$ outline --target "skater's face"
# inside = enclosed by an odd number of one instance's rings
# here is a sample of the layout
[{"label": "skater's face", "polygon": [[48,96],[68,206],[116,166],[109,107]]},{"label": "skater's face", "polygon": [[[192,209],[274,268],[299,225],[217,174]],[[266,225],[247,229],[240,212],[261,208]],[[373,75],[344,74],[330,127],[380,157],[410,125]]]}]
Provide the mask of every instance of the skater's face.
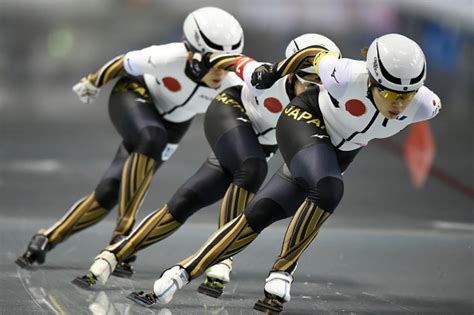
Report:
[{"label": "skater's face", "polygon": [[416,91],[411,92],[407,93],[398,93],[386,90],[378,86],[372,85],[371,88],[373,97],[375,104],[383,116],[389,119],[394,119],[397,117],[408,107],[416,93]]},{"label": "skater's face", "polygon": [[207,85],[208,87],[216,89],[220,87],[222,82],[228,73],[224,70],[215,68],[211,68],[207,74],[203,77],[201,81]]}]

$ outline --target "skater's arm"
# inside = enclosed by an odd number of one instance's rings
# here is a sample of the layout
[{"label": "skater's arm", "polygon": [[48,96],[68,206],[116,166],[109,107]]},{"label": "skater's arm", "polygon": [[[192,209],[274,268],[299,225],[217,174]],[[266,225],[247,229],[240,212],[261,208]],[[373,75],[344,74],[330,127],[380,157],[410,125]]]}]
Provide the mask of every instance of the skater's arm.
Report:
[{"label": "skater's arm", "polygon": [[101,67],[100,69],[93,73],[89,74],[86,78],[97,87],[99,88],[101,87],[111,80],[125,74],[124,65],[124,55],[120,55],[111,60]]},{"label": "skater's arm", "polygon": [[227,71],[235,71],[235,67],[239,60],[243,58],[249,58],[241,54],[221,53],[204,53],[206,54],[194,53],[189,53],[188,61],[190,65],[190,69],[192,74],[197,80],[201,80],[211,69],[219,69]]},{"label": "skater's arm", "polygon": [[326,52],[328,50],[319,46],[310,46],[295,53],[282,61],[272,64],[264,64],[255,70],[252,76],[252,85],[259,89],[265,89],[269,88],[277,81],[281,78],[287,75],[312,66],[315,59],[321,52]]},{"label": "skater's arm", "polygon": [[125,74],[124,65],[124,54],[116,57],[108,62],[95,72],[91,73],[85,77],[81,79],[78,83],[73,86],[73,90],[79,97],[82,102],[87,103],[91,103],[98,95],[101,87],[111,80],[124,74]]}]

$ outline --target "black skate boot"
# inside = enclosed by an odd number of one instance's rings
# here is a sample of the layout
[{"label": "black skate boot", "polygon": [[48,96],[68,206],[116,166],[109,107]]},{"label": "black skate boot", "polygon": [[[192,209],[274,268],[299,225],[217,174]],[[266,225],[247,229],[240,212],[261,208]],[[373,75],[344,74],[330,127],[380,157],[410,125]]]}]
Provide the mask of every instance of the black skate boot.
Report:
[{"label": "black skate boot", "polygon": [[198,292],[205,295],[210,296],[214,298],[218,298],[222,295],[224,287],[224,283],[222,280],[209,277],[206,277],[205,281],[198,287]]},{"label": "black skate boot", "polygon": [[31,240],[26,251],[22,256],[18,257],[15,263],[22,268],[27,268],[31,267],[35,263],[42,264],[44,263],[46,254],[50,248],[48,243],[48,239],[45,235],[39,234],[35,234]]},{"label": "black skate boot", "polygon": [[283,309],[283,305],[285,301],[282,298],[275,295],[269,293],[265,291],[265,296],[258,301],[254,306],[254,309],[258,311],[263,312],[266,314],[279,314]]},{"label": "black skate boot", "polygon": [[91,272],[89,272],[88,275],[85,275],[81,277],[77,277],[71,281],[73,284],[81,288],[86,289],[92,289],[95,284],[97,283],[97,279],[95,275]]},{"label": "black skate boot", "polygon": [[112,273],[113,276],[115,276],[123,278],[131,278],[134,273],[134,269],[132,263],[136,261],[137,255],[133,255],[128,258],[122,262],[118,263],[115,269]]},{"label": "black skate boot", "polygon": [[157,298],[154,292],[149,293],[145,295],[144,291],[140,291],[138,292],[133,292],[128,295],[127,298],[135,302],[136,303],[146,307],[150,307],[157,303]]}]

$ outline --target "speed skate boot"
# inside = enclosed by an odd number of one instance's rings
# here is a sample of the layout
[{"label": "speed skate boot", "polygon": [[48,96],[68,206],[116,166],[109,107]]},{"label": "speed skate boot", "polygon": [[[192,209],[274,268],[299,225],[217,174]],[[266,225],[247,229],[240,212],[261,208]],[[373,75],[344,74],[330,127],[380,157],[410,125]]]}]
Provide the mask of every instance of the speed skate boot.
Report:
[{"label": "speed skate boot", "polygon": [[80,287],[85,289],[89,289],[93,287],[97,283],[104,285],[117,265],[117,260],[114,254],[108,251],[104,251],[96,257],[94,262],[90,268],[88,274],[81,277],[77,277],[71,282]]},{"label": "speed skate boot", "polygon": [[264,290],[264,297],[257,302],[254,306],[254,309],[263,312],[267,314],[279,314],[283,309],[283,304],[290,301],[290,292],[291,284],[293,281],[293,276],[287,272],[273,271],[266,279]]},{"label": "speed skate boot", "polygon": [[207,295],[216,298],[220,297],[222,295],[225,284],[230,281],[230,276],[232,269],[232,258],[228,258],[208,268],[206,272],[206,278],[203,283],[199,286],[198,291],[199,293]]},{"label": "speed skate boot", "polygon": [[131,300],[145,307],[149,307],[157,303],[161,304],[165,304],[169,303],[172,299],[176,291],[180,289],[184,286],[189,283],[189,276],[186,270],[180,266],[177,265],[165,271],[159,279],[155,281],[154,285],[153,292],[149,293],[146,293],[142,291],[138,292],[133,292],[126,297]]},{"label": "speed skate boot", "polygon": [[[136,261],[136,255],[132,255],[123,261],[118,263],[115,269],[113,270],[112,275],[117,277],[126,278],[131,278],[134,273],[134,269],[132,265],[132,263]],[[123,241],[128,237],[124,235],[117,235],[112,239],[110,243],[111,245],[116,244]]]},{"label": "speed skate boot", "polygon": [[42,264],[44,263],[46,254],[49,250],[51,246],[48,244],[49,240],[45,235],[39,234],[35,234],[28,245],[26,252],[22,256],[18,257],[15,263],[22,268],[26,268],[30,267],[35,263]]},{"label": "speed skate boot", "polygon": [[134,269],[132,263],[136,261],[137,255],[133,255],[131,256],[125,260],[117,264],[117,265],[114,271],[113,269],[112,275],[117,277],[126,278],[131,278],[134,273]]}]

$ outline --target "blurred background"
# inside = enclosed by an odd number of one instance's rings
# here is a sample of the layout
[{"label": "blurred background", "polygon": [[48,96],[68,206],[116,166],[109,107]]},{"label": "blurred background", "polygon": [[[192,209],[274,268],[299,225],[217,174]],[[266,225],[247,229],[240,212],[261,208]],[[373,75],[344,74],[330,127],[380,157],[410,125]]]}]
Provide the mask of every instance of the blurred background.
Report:
[{"label": "blurred background", "polygon": [[[429,123],[410,128],[388,140],[375,140],[363,150],[345,174],[345,197],[318,239],[318,250],[308,250],[299,267],[301,278],[295,286],[295,302],[290,305],[304,313],[311,309],[334,311],[352,310],[373,313],[472,313],[474,293],[474,211],[474,162],[472,129],[474,88],[472,71],[474,20],[473,0],[220,0],[0,0],[0,218],[1,278],[0,313],[59,313],[60,307],[44,306],[46,293],[59,295],[63,307],[75,314],[84,313],[83,300],[94,301],[94,296],[83,296],[68,282],[85,270],[96,253],[108,242],[116,214],[111,212],[104,223],[98,224],[49,254],[48,263],[40,272],[32,273],[17,269],[13,263],[37,229],[50,226],[78,199],[93,190],[112,159],[120,140],[108,118],[107,103],[112,84],[105,85],[95,103],[87,105],[80,102],[71,89],[76,82],[114,57],[132,50],[182,40],[182,21],[189,12],[203,6],[218,6],[232,13],[242,24],[245,34],[245,53],[258,60],[274,62],[283,58],[285,48],[291,39],[303,33],[316,32],[330,37],[348,58],[361,59],[360,49],[369,46],[375,37],[392,32],[402,33],[420,44],[427,58],[427,86],[441,97],[443,107],[441,113]],[[145,252],[138,265],[143,273],[135,275],[140,282],[111,282],[118,290],[100,292],[97,298],[102,299],[106,292],[114,303],[124,303],[123,294],[138,285],[147,288],[157,272],[190,252],[205,240],[216,224],[218,205],[213,205],[189,218],[189,226],[176,232],[165,245],[177,255],[163,255],[159,248]],[[138,216],[138,220],[167,201],[178,187],[201,165],[210,150],[202,129],[202,117],[197,117],[174,156],[158,171]],[[237,269],[239,293],[226,305],[240,315],[243,302],[249,310],[261,291],[263,277],[278,251],[287,221],[283,221],[262,235],[253,246],[242,254]],[[193,310],[197,303],[194,287],[188,294],[187,306]],[[270,163],[270,175],[281,165],[281,158],[278,154]],[[318,301],[316,305],[307,295]]]},{"label": "blurred background", "polygon": [[[208,5],[218,6],[232,13],[242,24],[245,34],[245,53],[258,60],[274,62],[282,58],[286,46],[292,38],[307,32],[317,32],[328,36],[337,43],[346,57],[362,60],[360,49],[368,46],[376,36],[392,32],[405,34],[419,43],[426,54],[428,67],[427,86],[440,96],[444,107],[439,116],[429,123],[428,136],[424,130],[419,152],[411,146],[411,157],[418,155],[422,169],[431,166],[431,175],[416,174],[416,165],[411,162],[412,171],[403,155],[409,132],[403,132],[387,142],[377,141],[363,151],[346,175],[346,194],[339,211],[350,214],[357,208],[369,208],[370,215],[399,217],[399,212],[432,219],[472,223],[473,177],[473,133],[471,128],[473,91],[472,61],[474,21],[472,0],[407,1],[353,0],[349,1],[273,0],[196,1],[186,0],[82,0],[0,0],[0,172],[0,211],[21,217],[59,215],[78,197],[93,189],[111,159],[120,140],[109,121],[106,106],[111,84],[103,88],[99,99],[92,105],[82,104],[71,91],[72,85],[85,75],[97,69],[114,56],[151,45],[182,40],[182,21],[191,10]],[[145,204],[149,210],[162,204],[170,195],[200,164],[209,150],[202,131],[202,117],[198,117],[174,157],[160,170]],[[278,157],[271,162],[272,170],[282,162]],[[164,187],[158,183],[160,176],[166,178]]]}]

